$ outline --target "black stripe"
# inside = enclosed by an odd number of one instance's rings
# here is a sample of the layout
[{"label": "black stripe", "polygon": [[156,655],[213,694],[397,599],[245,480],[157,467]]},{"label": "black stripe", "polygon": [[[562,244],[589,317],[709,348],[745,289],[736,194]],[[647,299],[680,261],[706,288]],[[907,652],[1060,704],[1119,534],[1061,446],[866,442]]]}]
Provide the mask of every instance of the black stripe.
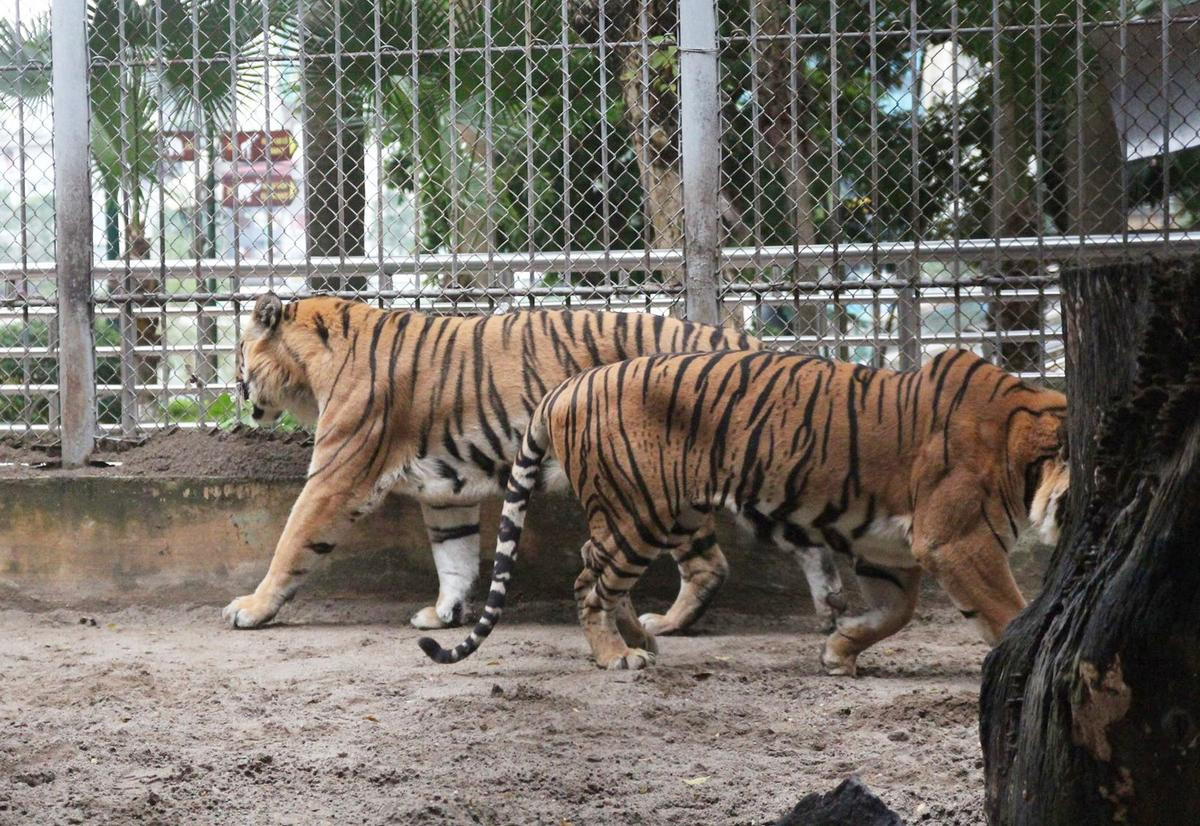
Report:
[{"label": "black stripe", "polygon": [[462,525],[449,528],[435,527],[429,527],[429,531],[432,541],[437,542],[444,542],[479,534],[480,530],[479,523]]},{"label": "black stripe", "polygon": [[902,591],[906,589],[900,579],[892,572],[885,568],[875,565],[857,558],[854,567],[855,574],[860,577],[884,580],[890,582]]}]

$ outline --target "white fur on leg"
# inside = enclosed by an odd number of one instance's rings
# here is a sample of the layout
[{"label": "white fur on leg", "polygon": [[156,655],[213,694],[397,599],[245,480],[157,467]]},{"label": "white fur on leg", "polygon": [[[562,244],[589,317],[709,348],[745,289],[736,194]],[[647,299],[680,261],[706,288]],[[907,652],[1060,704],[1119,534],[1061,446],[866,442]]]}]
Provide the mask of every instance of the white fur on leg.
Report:
[{"label": "white fur on leg", "polygon": [[848,607],[842,592],[842,582],[830,551],[822,546],[795,549],[795,556],[806,578],[812,598],[816,615],[823,620],[826,630],[832,630],[838,616]]},{"label": "white fur on leg", "polygon": [[439,594],[435,605],[426,607],[413,616],[410,623],[421,630],[451,627],[461,624],[465,618],[467,600],[478,574],[480,557],[479,510],[477,505],[458,507],[431,507],[423,503],[422,509],[439,578]]}]

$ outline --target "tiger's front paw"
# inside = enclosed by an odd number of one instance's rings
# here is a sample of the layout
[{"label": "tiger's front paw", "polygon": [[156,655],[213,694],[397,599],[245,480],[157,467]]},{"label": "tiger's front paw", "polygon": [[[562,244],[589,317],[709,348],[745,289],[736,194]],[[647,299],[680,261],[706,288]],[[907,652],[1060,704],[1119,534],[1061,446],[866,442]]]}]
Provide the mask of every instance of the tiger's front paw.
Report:
[{"label": "tiger's front paw", "polygon": [[426,630],[433,630],[461,626],[465,609],[462,603],[455,603],[444,607],[440,609],[434,606],[427,606],[416,613],[410,620],[410,624],[417,629]]},{"label": "tiger's front paw", "polygon": [[603,668],[610,670],[639,670],[655,664],[657,657],[655,653],[642,649],[627,649],[623,655],[614,657],[607,662],[597,663]]},{"label": "tiger's front paw", "polygon": [[261,596],[257,594],[249,594],[235,599],[222,610],[222,618],[234,629],[249,629],[259,627],[274,618],[278,610],[278,605],[268,597]]}]

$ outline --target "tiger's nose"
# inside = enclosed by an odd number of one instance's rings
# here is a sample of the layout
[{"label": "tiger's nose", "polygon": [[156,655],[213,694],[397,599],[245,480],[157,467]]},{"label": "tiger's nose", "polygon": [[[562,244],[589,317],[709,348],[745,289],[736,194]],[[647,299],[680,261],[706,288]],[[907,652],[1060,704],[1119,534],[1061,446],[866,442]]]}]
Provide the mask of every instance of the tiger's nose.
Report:
[{"label": "tiger's nose", "polygon": [[265,412],[260,406],[254,405],[252,409],[252,418],[256,420],[260,420],[265,416]]}]

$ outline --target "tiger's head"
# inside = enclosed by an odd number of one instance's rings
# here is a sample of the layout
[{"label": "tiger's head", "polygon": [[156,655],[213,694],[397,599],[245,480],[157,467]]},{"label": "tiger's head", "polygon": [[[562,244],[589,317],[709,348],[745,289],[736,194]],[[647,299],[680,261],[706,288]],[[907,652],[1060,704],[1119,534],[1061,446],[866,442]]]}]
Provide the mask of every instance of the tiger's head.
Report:
[{"label": "tiger's head", "polygon": [[303,348],[288,340],[297,336],[292,317],[286,318],[281,300],[272,292],[258,297],[251,314],[243,326],[242,340],[237,359],[237,383],[242,400],[252,404],[252,418],[257,424],[272,423],[286,410],[307,426],[315,425],[318,409],[317,400],[311,388],[303,360]]},{"label": "tiger's head", "polygon": [[1059,447],[1055,455],[1042,461],[1038,479],[1029,511],[1029,521],[1036,527],[1040,541],[1052,545],[1057,543],[1065,517],[1070,474],[1068,446],[1064,427],[1060,426],[1058,431]]}]

